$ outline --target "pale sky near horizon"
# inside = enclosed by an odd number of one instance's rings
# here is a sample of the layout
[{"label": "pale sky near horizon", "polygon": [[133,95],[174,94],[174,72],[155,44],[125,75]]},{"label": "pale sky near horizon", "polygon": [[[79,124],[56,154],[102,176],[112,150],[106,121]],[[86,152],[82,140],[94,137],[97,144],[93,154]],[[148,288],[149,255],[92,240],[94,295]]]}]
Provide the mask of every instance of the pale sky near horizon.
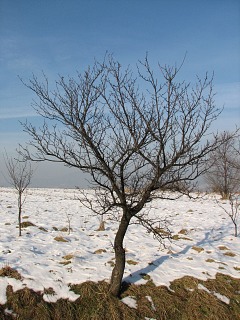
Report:
[{"label": "pale sky near horizon", "polygon": [[[43,70],[52,82],[60,75],[75,76],[77,70],[82,71],[96,59],[101,60],[108,50],[120,63],[132,66],[148,52],[149,59],[152,65],[163,64],[180,64],[187,51],[187,56],[180,75],[188,81],[194,81],[196,75],[203,77],[206,71],[210,73],[214,72],[214,82],[216,94],[216,104],[220,107],[224,106],[224,111],[214,125],[220,131],[234,129],[235,125],[240,125],[240,1],[236,0],[167,0],[40,0],[0,0],[0,186],[6,185],[3,152],[13,154],[19,143],[23,143],[29,139],[23,131],[19,121],[38,121],[31,106],[34,95],[20,82],[18,75],[27,81],[34,74],[40,77]],[[59,187],[72,187],[82,184],[82,175],[73,170],[41,163],[36,171],[32,186]]]}]

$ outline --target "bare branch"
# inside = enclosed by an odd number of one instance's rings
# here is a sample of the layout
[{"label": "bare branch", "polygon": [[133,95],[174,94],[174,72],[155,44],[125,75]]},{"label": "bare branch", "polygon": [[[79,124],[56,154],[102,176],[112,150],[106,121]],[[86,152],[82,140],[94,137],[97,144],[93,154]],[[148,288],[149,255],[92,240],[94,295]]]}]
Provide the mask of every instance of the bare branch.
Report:
[{"label": "bare branch", "polygon": [[131,219],[135,217],[144,226],[158,237],[154,224],[142,210],[154,197],[164,198],[169,190],[175,191],[179,194],[189,194],[196,178],[206,171],[205,161],[207,156],[221,144],[221,139],[216,135],[211,137],[209,130],[221,111],[214,105],[213,78],[207,74],[203,79],[197,78],[195,85],[176,81],[182,67],[159,66],[158,74],[151,68],[147,55],[144,61],[138,63],[138,73],[135,77],[129,67],[125,69],[111,55],[107,55],[103,62],[96,62],[83,73],[77,75],[77,79],[59,76],[52,89],[45,74],[41,83],[35,76],[25,85],[39,98],[32,104],[35,109],[45,120],[40,129],[27,122],[22,125],[31,138],[28,146],[21,146],[20,154],[25,160],[62,162],[67,166],[77,168],[91,175],[90,187],[95,191],[94,197],[85,192],[81,194],[81,202],[97,214],[110,214],[118,216],[121,211],[121,217],[114,244],[116,259],[116,266],[113,271],[110,291],[118,295],[125,264],[125,253],[123,247],[123,240]]}]

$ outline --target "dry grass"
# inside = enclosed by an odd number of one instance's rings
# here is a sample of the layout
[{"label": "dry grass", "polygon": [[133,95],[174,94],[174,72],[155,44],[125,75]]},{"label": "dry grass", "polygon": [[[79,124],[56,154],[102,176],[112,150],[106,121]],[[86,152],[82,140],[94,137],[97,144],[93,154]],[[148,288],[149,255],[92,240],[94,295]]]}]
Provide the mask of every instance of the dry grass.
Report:
[{"label": "dry grass", "polygon": [[21,280],[22,278],[21,274],[16,270],[10,267],[11,266],[6,266],[1,269],[0,270],[0,276],[3,277],[7,277],[14,278],[18,280]]},{"label": "dry grass", "polygon": [[98,249],[93,253],[96,254],[101,254],[106,252],[106,250],[104,249]]},{"label": "dry grass", "polygon": [[60,262],[59,263],[59,264],[64,265],[72,264],[71,263],[71,261],[62,261]]},{"label": "dry grass", "polygon": [[206,261],[207,262],[212,263],[217,261],[213,260],[215,259],[210,258],[206,259]]},{"label": "dry grass", "polygon": [[223,254],[226,256],[228,256],[233,257],[237,255],[232,252],[228,251]]},{"label": "dry grass", "polygon": [[218,250],[229,250],[229,248],[227,248],[227,247],[222,245],[222,246],[217,247],[220,249]]},{"label": "dry grass", "polygon": [[62,257],[62,258],[66,260],[69,260],[73,258],[75,256],[73,254],[69,254]]},{"label": "dry grass", "polygon": [[43,227],[39,227],[39,230],[46,232],[48,232],[48,230]]},{"label": "dry grass", "polygon": [[171,232],[162,228],[155,228],[156,233],[158,233],[164,237],[170,237],[171,236]]},{"label": "dry grass", "polygon": [[108,264],[113,268],[115,266],[115,262],[113,260],[113,259],[109,261],[107,261],[107,265]]},{"label": "dry grass", "polygon": [[188,234],[188,230],[186,229],[182,229],[177,233],[181,234],[186,235]]},{"label": "dry grass", "polygon": [[179,231],[178,234],[175,234],[171,236],[171,239],[176,240],[181,240],[179,239],[190,241],[191,241],[193,240],[187,237],[179,236],[183,234],[183,235],[187,234],[187,230],[186,232],[185,229],[183,229]]},{"label": "dry grass", "polygon": [[178,234],[176,234],[170,237],[172,238],[170,239],[177,240],[181,239],[179,235]]},{"label": "dry grass", "polygon": [[67,242],[69,241],[61,236],[58,236],[54,238],[55,241],[60,242]]},{"label": "dry grass", "polygon": [[21,223],[21,227],[24,228],[26,228],[32,226],[36,226],[36,225],[29,221],[25,221]]},{"label": "dry grass", "polygon": [[[0,319],[11,319],[24,320],[28,319],[37,320],[57,320],[62,319],[71,320],[75,320],[79,319],[84,320],[139,320],[149,318],[161,320],[240,320],[240,301],[239,297],[240,287],[240,279],[236,279],[226,275],[217,274],[216,279],[204,281],[188,276],[173,281],[169,289],[163,286],[155,286],[151,280],[144,285],[123,284],[123,291],[119,299],[111,296],[108,291],[109,285],[103,281],[96,283],[90,281],[80,284],[71,286],[71,290],[81,296],[74,302],[61,299],[54,303],[50,303],[43,300],[43,294],[54,294],[53,288],[45,288],[43,292],[35,292],[27,288],[14,292],[11,286],[7,286],[7,303],[0,307]],[[121,299],[127,296],[131,296],[136,300],[137,308],[131,308],[122,302]],[[225,303],[216,297],[213,293],[218,293],[230,300],[229,304]],[[12,310],[17,315],[14,319],[4,313],[5,309]],[[207,290],[202,289],[198,284],[202,284]],[[143,273],[143,277],[148,276]]]},{"label": "dry grass", "polygon": [[194,246],[191,248],[199,253],[203,251],[204,249],[202,247]]},{"label": "dry grass", "polygon": [[136,265],[139,263],[133,260],[130,259],[126,261],[127,264],[132,265]]}]

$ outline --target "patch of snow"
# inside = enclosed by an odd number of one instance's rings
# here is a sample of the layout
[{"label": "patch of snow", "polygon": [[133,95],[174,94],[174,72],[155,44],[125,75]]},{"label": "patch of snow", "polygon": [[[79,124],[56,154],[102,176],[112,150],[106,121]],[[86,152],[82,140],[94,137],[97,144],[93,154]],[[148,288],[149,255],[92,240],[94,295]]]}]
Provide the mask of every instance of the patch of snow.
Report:
[{"label": "patch of snow", "polygon": [[225,296],[220,294],[221,293],[214,292],[213,293],[218,299],[227,304],[231,303],[230,302],[230,299],[229,298]]},{"label": "patch of snow", "polygon": [[151,296],[146,296],[147,300],[151,303],[151,306],[154,311],[156,311],[156,309]]},{"label": "patch of snow", "polygon": [[131,308],[137,309],[137,302],[133,297],[129,296],[128,297],[124,297],[124,298],[120,300]]},{"label": "patch of snow", "polygon": [[211,293],[206,287],[201,284],[198,284],[198,289],[206,291],[207,293],[211,294]]},{"label": "patch of snow", "polygon": [[6,308],[4,311],[5,314],[7,315],[11,315],[12,317],[16,317],[17,315],[18,314],[14,313],[14,311]]},{"label": "patch of snow", "polygon": [[4,277],[0,277],[0,304],[5,304],[7,302],[6,291],[7,286],[10,285],[13,287],[13,291],[16,291],[24,288],[25,287],[21,281],[13,278]]}]

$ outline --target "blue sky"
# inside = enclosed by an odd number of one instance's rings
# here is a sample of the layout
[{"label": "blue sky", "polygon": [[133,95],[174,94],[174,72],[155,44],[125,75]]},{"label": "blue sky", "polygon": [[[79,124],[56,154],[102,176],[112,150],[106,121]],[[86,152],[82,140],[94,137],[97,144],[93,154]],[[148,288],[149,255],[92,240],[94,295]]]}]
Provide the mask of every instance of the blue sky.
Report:
[{"label": "blue sky", "polygon": [[[196,75],[203,77],[206,71],[214,72],[215,76],[214,80],[217,105],[226,107],[215,125],[214,129],[223,130],[230,130],[240,123],[240,1],[232,0],[114,0],[0,0],[0,7],[0,186],[5,184],[4,175],[4,163],[2,155],[5,149],[11,156],[18,145],[27,141],[28,137],[23,131],[19,121],[29,120],[38,121],[30,104],[34,96],[20,81],[18,75],[27,81],[33,74],[40,76],[43,70],[52,82],[57,78],[58,74],[75,76],[77,70],[82,71],[96,59],[102,59],[106,51],[113,53],[120,63],[133,66],[148,53],[150,61],[154,67],[158,63],[171,65],[180,64],[187,51],[187,57],[181,72],[181,77],[189,81],[194,81]],[[40,164],[33,181],[35,186],[76,186],[81,176],[70,170],[55,166]]]}]

